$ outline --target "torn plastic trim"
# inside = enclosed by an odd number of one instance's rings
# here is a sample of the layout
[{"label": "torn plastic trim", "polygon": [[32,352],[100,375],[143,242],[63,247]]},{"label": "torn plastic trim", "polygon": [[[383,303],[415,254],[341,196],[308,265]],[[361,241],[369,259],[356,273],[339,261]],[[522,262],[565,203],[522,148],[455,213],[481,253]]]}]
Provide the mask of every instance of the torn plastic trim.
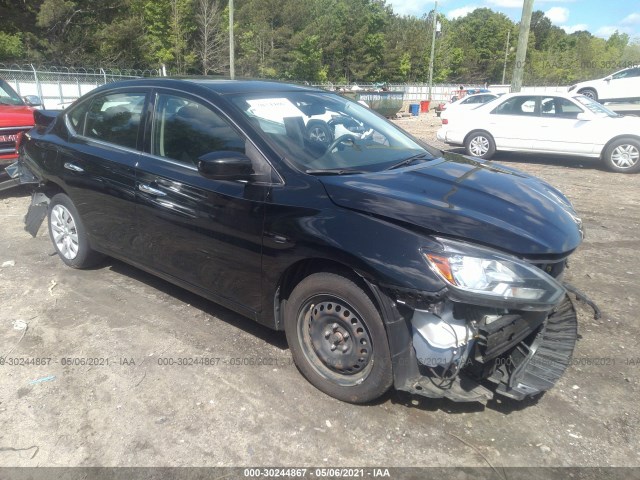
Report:
[{"label": "torn plastic trim", "polygon": [[33,193],[30,206],[24,220],[25,224],[25,230],[33,236],[35,238],[47,214],[50,201],[50,198],[45,193],[38,191]]}]

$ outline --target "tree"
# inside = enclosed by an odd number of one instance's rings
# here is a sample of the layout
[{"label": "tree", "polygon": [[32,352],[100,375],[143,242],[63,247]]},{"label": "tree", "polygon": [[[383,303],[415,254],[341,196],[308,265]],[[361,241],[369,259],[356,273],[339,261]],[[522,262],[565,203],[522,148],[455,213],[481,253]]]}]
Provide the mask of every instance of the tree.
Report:
[{"label": "tree", "polygon": [[219,0],[198,0],[196,6],[196,12],[195,21],[198,30],[197,47],[197,54],[202,67],[202,72],[205,76],[211,72],[220,73],[228,66],[228,52],[227,43],[228,37],[226,27],[226,21],[223,15],[223,11]]}]

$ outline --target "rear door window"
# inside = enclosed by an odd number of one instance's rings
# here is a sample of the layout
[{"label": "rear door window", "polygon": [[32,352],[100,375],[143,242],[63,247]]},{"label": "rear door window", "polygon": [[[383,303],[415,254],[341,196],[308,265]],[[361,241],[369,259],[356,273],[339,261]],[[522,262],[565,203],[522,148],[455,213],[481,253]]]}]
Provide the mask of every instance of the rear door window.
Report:
[{"label": "rear door window", "polygon": [[[106,142],[133,149],[137,149],[138,137],[142,115],[146,99],[145,93],[128,93],[115,93],[99,95],[94,98],[87,114],[84,129],[85,136]],[[70,121],[73,126],[73,112],[70,116]]]}]

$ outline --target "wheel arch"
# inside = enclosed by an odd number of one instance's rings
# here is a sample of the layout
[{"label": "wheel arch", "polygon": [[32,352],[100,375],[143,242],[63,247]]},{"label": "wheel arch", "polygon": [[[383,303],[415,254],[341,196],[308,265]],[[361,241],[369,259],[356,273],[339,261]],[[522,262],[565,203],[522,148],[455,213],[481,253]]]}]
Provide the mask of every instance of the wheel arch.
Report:
[{"label": "wheel arch", "polygon": [[382,309],[371,286],[372,280],[367,278],[365,274],[351,266],[334,259],[317,257],[299,260],[288,267],[284,271],[281,275],[275,291],[274,304],[275,327],[278,331],[283,329],[283,302],[286,302],[295,287],[305,278],[315,273],[325,272],[340,275],[352,281],[367,294],[382,316],[383,314]]},{"label": "wheel arch", "polygon": [[635,140],[636,141],[640,142],[640,135],[628,134],[622,134],[614,137],[607,142],[603,147],[601,152],[600,153],[600,159],[604,161],[604,157],[605,153],[612,144],[617,141],[626,138],[630,138]]},{"label": "wheel arch", "polygon": [[484,133],[491,137],[491,138],[495,145],[495,138],[492,133],[485,129],[475,129],[473,130],[472,130],[465,136],[463,141],[463,145],[466,145],[467,142],[472,135],[479,133]]}]

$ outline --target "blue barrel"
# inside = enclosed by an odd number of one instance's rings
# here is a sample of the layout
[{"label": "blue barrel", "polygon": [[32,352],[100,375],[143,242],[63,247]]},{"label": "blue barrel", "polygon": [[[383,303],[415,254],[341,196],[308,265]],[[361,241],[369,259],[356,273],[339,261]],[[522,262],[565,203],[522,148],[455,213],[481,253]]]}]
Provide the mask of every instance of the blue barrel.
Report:
[{"label": "blue barrel", "polygon": [[418,116],[419,114],[420,108],[420,104],[410,104],[409,107],[409,111],[412,116]]}]

